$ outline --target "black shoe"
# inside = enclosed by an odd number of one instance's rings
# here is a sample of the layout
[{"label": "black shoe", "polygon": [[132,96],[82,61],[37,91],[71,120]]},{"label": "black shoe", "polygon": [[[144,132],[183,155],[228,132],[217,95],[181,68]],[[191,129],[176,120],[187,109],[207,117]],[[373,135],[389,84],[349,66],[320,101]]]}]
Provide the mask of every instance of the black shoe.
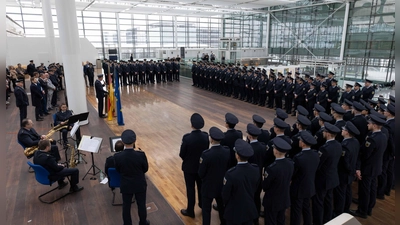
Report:
[{"label": "black shoe", "polygon": [[64,187],[68,185],[68,182],[64,181],[61,182],[63,183],[59,183],[58,188],[59,190],[64,188]]},{"label": "black shoe", "polygon": [[359,210],[350,210],[350,214],[354,216],[360,217],[366,219],[367,218],[367,214],[362,214],[357,211]]},{"label": "black shoe", "polygon": [[368,216],[372,216],[372,212],[368,212],[367,214]]},{"label": "black shoe", "polygon": [[355,204],[358,204],[359,202],[357,198],[352,198],[352,202]]},{"label": "black shoe", "polygon": [[50,114],[51,113],[45,112],[44,115],[46,116]]},{"label": "black shoe", "polygon": [[78,192],[84,189],[85,188],[80,186],[76,185],[75,186],[70,188],[69,192],[71,193]]},{"label": "black shoe", "polygon": [[150,225],[150,221],[148,220],[146,220],[146,225]]},{"label": "black shoe", "polygon": [[218,207],[216,203],[212,205],[212,208],[217,211],[218,211]]},{"label": "black shoe", "polygon": [[37,118],[39,119],[36,119],[36,121],[43,121],[45,119],[41,118]]},{"label": "black shoe", "polygon": [[189,212],[185,209],[181,209],[181,211],[180,211],[182,215],[187,216],[193,218],[195,218],[195,214],[193,213],[187,213]]},{"label": "black shoe", "polygon": [[390,196],[390,190],[389,192],[385,192],[386,197],[387,196]]},{"label": "black shoe", "polygon": [[265,214],[264,211],[260,211],[259,216],[264,218]]},{"label": "black shoe", "polygon": [[377,197],[376,195],[376,198],[381,200],[385,200],[385,196],[383,194],[382,196],[378,195]]}]

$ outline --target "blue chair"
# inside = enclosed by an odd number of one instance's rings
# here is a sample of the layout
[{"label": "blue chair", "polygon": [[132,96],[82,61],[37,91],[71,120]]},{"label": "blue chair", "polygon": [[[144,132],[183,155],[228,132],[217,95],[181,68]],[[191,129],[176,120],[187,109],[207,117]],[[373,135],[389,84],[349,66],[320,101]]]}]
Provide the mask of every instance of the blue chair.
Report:
[{"label": "blue chair", "polygon": [[[113,195],[112,204],[114,206],[118,206],[123,204],[120,203],[115,203],[115,188],[120,188],[120,183],[121,177],[120,175],[115,168],[108,168],[108,173],[109,185],[112,190]],[[136,202],[135,201],[133,198],[132,203]]]},{"label": "blue chair", "polygon": [[[28,161],[28,165],[32,167],[35,172],[35,177],[37,181],[41,184],[46,185],[50,185],[50,186],[56,181],[51,181],[48,176],[51,174],[43,167],[39,165],[36,165]],[[61,199],[70,194],[70,192],[67,193],[59,197],[54,200],[50,201],[46,201],[42,199],[42,197],[58,189],[58,185],[57,187],[50,190],[51,191],[46,192],[43,194],[39,195],[39,200],[43,203],[51,204]]]},{"label": "blue chair", "polygon": [[[26,147],[17,139],[18,144],[22,146],[21,147],[23,148],[24,151]],[[33,173],[34,172],[31,166],[29,166],[28,171],[29,173]],[[27,158],[29,159],[33,157],[33,155],[29,156]]]}]

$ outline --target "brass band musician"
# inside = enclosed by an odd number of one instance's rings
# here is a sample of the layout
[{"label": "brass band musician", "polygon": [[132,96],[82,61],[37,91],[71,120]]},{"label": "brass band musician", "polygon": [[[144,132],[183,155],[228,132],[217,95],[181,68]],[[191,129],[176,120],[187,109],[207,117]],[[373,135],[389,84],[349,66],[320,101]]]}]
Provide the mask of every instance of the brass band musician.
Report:
[{"label": "brass band musician", "polygon": [[[19,130],[17,138],[19,143],[20,143],[26,148],[36,146],[38,146],[39,141],[45,139],[47,135],[39,135],[33,127],[33,123],[31,119],[26,118],[22,120],[22,121],[20,130]],[[56,161],[62,160],[61,159],[58,148],[55,141],[51,141],[51,146],[50,153],[55,157]]]},{"label": "brass band musician", "polygon": [[[56,118],[54,126],[56,126],[60,124],[63,125],[68,123],[67,120],[73,115],[71,110],[68,110],[68,108],[66,104],[61,102],[59,110],[56,114]],[[70,131],[72,128],[72,126],[68,126],[70,127],[62,129],[59,131],[62,132],[63,145],[66,146],[67,143],[68,145],[67,135],[69,130]],[[81,138],[80,128],[78,128],[75,134],[76,134],[76,137],[77,145],[79,145]]]}]

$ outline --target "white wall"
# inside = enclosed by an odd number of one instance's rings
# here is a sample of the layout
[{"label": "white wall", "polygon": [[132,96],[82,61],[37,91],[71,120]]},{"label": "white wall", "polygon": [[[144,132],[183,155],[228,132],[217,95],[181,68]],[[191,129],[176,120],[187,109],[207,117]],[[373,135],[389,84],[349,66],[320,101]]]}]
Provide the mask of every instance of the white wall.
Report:
[{"label": "white wall", "polygon": [[[6,65],[15,65],[18,63],[25,65],[29,64],[29,60],[34,60],[37,67],[43,62],[46,66],[51,63],[49,57],[49,46],[47,42],[47,38],[23,37],[7,37],[6,60]],[[87,61],[92,62],[95,66],[96,60],[98,57],[98,52],[96,48],[85,38],[80,38],[81,61]],[[56,62],[62,63],[62,57],[61,53],[60,40],[59,38],[55,38],[55,58]]]}]

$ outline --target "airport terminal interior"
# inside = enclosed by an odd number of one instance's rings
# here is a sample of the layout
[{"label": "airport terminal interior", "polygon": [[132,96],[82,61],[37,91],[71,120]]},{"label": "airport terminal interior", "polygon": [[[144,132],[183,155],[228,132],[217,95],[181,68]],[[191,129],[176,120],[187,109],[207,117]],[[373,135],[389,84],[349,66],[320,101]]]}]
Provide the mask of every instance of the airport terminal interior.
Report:
[{"label": "airport terminal interior", "polygon": [[[129,128],[136,133],[135,149],[145,153],[149,170],[145,171],[147,224],[165,225],[248,224],[336,224],[395,225],[394,150],[395,82],[395,0],[387,0],[162,0],[6,0],[7,49],[6,136],[7,143],[6,224],[63,224],[67,225],[130,224],[124,218],[119,178],[115,188],[110,187],[112,178],[105,167],[106,159],[115,154],[114,145]],[[45,168],[35,163],[38,139],[51,139],[58,149],[62,166],[80,172],[78,185],[71,176],[65,189],[55,180],[49,181]],[[211,166],[204,156],[219,144],[224,145],[232,128],[240,131],[244,143],[226,147],[236,167]],[[200,142],[189,143],[185,135],[196,131],[196,113],[200,114],[203,125],[199,128],[207,133],[208,147],[186,158],[182,153],[185,146],[194,152]],[[236,165],[237,159],[246,159],[251,163],[256,163],[260,169],[259,180],[249,185],[251,174],[239,174],[241,162]],[[307,141],[318,143],[309,145],[320,162],[311,162],[317,169],[305,171],[298,159],[305,155]],[[297,197],[293,190],[300,173],[312,178],[298,185],[315,191],[308,197]],[[27,132],[23,119],[39,134],[35,143],[27,147],[21,138],[21,132]],[[189,180],[200,175],[204,185],[196,186],[194,208],[188,205]],[[75,119],[68,130],[58,125],[57,113],[64,113],[65,103],[73,115],[67,119]],[[132,224],[146,224],[138,210],[139,196],[131,205]],[[209,193],[201,192],[211,186],[219,190],[211,206],[201,204]],[[331,136],[343,151],[335,155],[328,150]],[[185,164],[208,169],[208,174],[185,171]],[[295,162],[275,175],[279,161]],[[387,146],[378,146],[376,134],[380,130]],[[257,152],[253,142],[258,139],[265,151]],[[236,171],[238,182],[235,187],[228,178]],[[224,176],[210,183],[216,171],[223,171]],[[355,149],[347,147],[349,138],[358,143]],[[96,146],[87,144],[94,137],[101,141]],[[252,152],[250,159],[240,155],[244,150]],[[284,130],[285,139],[275,133]],[[35,149],[32,154],[26,154],[29,147]],[[356,117],[361,117],[364,122],[360,125]],[[260,141],[263,132],[269,135]],[[217,139],[221,130],[224,138]],[[287,128],[280,127],[282,120]]]}]

